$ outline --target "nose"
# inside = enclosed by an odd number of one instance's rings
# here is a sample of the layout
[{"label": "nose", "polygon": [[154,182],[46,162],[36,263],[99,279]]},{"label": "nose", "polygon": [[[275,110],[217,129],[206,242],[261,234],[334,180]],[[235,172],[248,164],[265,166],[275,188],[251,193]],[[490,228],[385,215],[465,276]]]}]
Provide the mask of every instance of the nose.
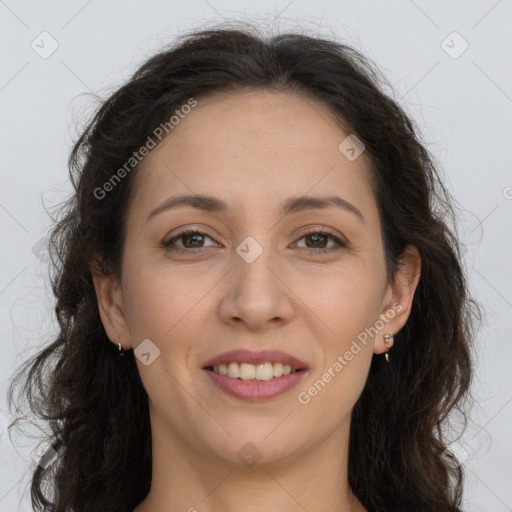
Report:
[{"label": "nose", "polygon": [[267,250],[263,252],[256,260],[249,263],[237,255],[234,258],[234,267],[226,277],[227,282],[220,306],[220,314],[223,322],[254,331],[264,330],[270,326],[281,326],[289,323],[294,313],[294,308],[292,300],[293,294],[285,275],[279,271],[279,265],[270,258]]}]

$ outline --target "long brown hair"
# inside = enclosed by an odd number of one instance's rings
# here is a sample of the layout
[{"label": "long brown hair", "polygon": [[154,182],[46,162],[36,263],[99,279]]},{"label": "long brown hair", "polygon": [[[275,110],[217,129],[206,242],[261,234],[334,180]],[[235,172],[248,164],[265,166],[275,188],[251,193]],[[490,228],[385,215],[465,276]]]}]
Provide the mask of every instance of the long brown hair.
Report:
[{"label": "long brown hair", "polygon": [[37,465],[32,475],[31,494],[33,509],[58,512],[131,511],[147,496],[151,481],[151,437],[148,400],[131,350],[121,359],[107,336],[101,321],[90,269],[94,260],[104,273],[119,273],[125,233],[124,221],[137,164],[111,186],[105,199],[98,192],[123,167],[154,131],[192,96],[199,101],[205,94],[246,88],[296,92],[323,102],[364,144],[371,161],[371,177],[381,221],[388,278],[392,280],[404,248],[411,243],[421,255],[421,275],[408,321],[396,336],[389,363],[374,355],[365,389],[353,409],[349,454],[349,485],[368,511],[381,511],[393,503],[403,503],[409,512],[460,511],[464,474],[461,466],[448,463],[443,455],[449,443],[442,426],[452,409],[462,412],[464,430],[473,368],[471,350],[477,323],[481,316],[478,303],[469,296],[456,229],[454,200],[443,186],[432,156],[421,141],[418,129],[395,100],[384,92],[385,78],[369,59],[346,44],[309,35],[288,33],[266,37],[254,26],[240,24],[234,27],[216,27],[185,34],[173,45],[148,59],[126,83],[101,104],[74,146],[69,159],[69,170],[74,189],[50,235],[52,287],[56,300],[55,310],[60,332],[53,342],[23,364],[9,388],[9,406],[19,378],[32,413],[48,423],[53,434],[47,440],[57,454],[48,466]]}]

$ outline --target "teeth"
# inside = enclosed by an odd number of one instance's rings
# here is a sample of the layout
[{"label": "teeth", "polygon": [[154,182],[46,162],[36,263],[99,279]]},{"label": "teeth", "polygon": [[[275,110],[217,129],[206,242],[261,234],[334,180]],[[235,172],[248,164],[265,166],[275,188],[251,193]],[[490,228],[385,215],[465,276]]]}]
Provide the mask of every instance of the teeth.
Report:
[{"label": "teeth", "polygon": [[236,363],[233,362],[228,365],[227,375],[230,377],[235,378],[240,378],[240,366]]},{"label": "teeth", "polygon": [[240,370],[239,375],[242,380],[256,379],[256,368],[254,365],[250,364],[243,363],[241,364],[240,365]]},{"label": "teeth", "polygon": [[259,364],[256,368],[256,373],[255,378],[258,380],[269,380],[273,378],[274,376],[274,371],[273,364],[271,363],[262,363],[264,364]]},{"label": "teeth", "polygon": [[233,378],[239,378],[243,380],[260,380],[264,381],[279,377],[288,375],[297,371],[296,369],[292,369],[290,365],[284,365],[281,363],[271,363],[269,362],[256,365],[252,365],[252,364],[231,362],[228,365],[222,364],[213,367],[214,372],[222,375],[226,375]]}]

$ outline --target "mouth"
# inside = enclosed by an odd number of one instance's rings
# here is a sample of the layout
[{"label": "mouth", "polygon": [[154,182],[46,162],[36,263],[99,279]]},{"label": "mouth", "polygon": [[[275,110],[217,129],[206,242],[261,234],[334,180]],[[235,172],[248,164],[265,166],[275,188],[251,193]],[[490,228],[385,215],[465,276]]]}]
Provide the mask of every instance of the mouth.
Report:
[{"label": "mouth", "polygon": [[224,393],[243,400],[256,402],[270,399],[282,394],[296,386],[308,372],[308,368],[305,363],[290,355],[280,351],[269,350],[256,353],[245,350],[238,350],[222,354],[206,362],[202,368],[213,384]]},{"label": "mouth", "polygon": [[269,380],[273,378],[277,378],[308,369],[305,363],[290,354],[277,350],[267,350],[256,352],[241,349],[223,353],[205,362],[202,369],[211,371],[220,375],[226,375],[232,378],[238,378],[244,380]]},{"label": "mouth", "polygon": [[231,362],[230,363],[211,366],[207,366],[205,369],[221,375],[226,375],[232,378],[244,380],[253,380],[266,381],[271,379],[289,375],[293,373],[299,372],[304,370],[304,368],[294,368],[290,365],[279,362],[267,362],[256,365],[247,363]]}]

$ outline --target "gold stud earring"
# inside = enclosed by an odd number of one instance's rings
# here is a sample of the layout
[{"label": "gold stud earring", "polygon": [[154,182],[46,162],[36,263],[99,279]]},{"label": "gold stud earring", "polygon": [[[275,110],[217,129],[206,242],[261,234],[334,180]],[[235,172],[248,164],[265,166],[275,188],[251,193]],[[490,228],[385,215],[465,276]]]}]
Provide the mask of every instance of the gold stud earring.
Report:
[{"label": "gold stud earring", "polygon": [[118,339],[118,346],[119,352],[119,356],[123,356],[125,355],[122,349],[121,341],[120,340],[120,336]]},{"label": "gold stud earring", "polygon": [[389,357],[388,353],[389,349],[393,346],[394,341],[394,337],[393,333],[386,333],[382,336],[384,336],[384,341],[386,349],[386,352],[385,357],[387,362],[389,363]]}]

